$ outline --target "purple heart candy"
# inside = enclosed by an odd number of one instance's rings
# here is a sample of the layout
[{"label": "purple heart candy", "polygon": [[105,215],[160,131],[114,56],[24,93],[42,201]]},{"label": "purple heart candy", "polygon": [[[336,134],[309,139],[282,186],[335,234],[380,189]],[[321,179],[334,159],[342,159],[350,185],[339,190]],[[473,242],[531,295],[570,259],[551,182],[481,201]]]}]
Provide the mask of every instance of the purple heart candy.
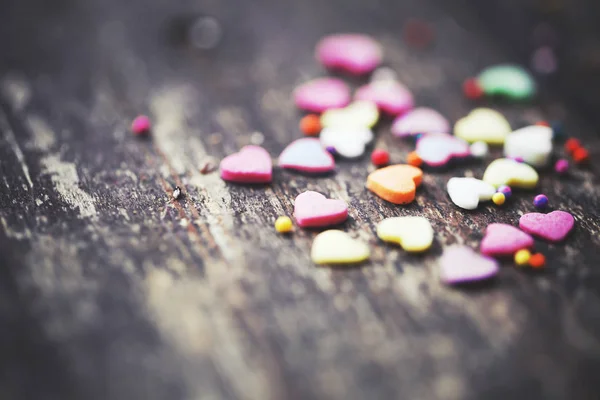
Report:
[{"label": "purple heart candy", "polygon": [[466,246],[455,245],[445,249],[440,260],[440,277],[443,282],[449,284],[455,284],[489,279],[497,274],[499,269],[497,261],[491,258],[478,254],[470,248]]}]

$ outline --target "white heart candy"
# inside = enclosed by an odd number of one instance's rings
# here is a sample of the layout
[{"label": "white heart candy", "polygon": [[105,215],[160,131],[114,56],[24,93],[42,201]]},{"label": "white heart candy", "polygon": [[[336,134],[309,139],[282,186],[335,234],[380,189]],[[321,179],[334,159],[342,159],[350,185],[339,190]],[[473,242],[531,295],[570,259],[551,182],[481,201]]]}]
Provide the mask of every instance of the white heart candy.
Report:
[{"label": "white heart candy", "polygon": [[355,158],[360,156],[364,153],[366,145],[368,145],[374,138],[373,132],[369,128],[355,127],[333,127],[323,129],[320,135],[321,144],[324,148],[333,147],[338,155],[347,158]]},{"label": "white heart candy", "polygon": [[450,197],[454,204],[464,209],[471,210],[476,209],[480,201],[490,201],[496,190],[494,186],[479,179],[468,177],[458,178],[460,177],[454,177],[449,180],[447,184],[447,190]]},{"label": "white heart candy", "polygon": [[552,131],[551,127],[533,125],[522,128],[515,131],[506,137],[504,147],[504,153],[507,157],[514,158],[520,158],[528,164],[538,167],[544,166],[548,164],[552,150]]}]

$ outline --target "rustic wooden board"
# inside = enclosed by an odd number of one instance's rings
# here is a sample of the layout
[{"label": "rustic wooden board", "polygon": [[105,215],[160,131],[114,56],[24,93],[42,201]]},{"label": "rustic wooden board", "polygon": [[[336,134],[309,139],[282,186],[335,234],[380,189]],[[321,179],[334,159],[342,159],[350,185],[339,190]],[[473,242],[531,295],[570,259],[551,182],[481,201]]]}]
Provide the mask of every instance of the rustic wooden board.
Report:
[{"label": "rustic wooden board", "polygon": [[[324,33],[363,30],[384,43],[387,62],[415,93],[419,104],[435,107],[455,121],[475,106],[462,98],[459,84],[482,67],[508,59],[472,14],[430,1],[307,1],[206,2],[194,6],[166,1],[10,2],[0,18],[1,57],[0,62],[0,256],[2,260],[0,301],[1,391],[6,399],[337,399],[594,398],[600,387],[594,371],[600,364],[598,247],[600,240],[598,166],[574,169],[568,178],[545,172],[540,187],[555,207],[572,211],[578,226],[564,245],[535,244],[549,258],[546,272],[531,274],[506,266],[493,283],[466,289],[450,289],[439,284],[435,264],[444,246],[459,242],[476,247],[488,222],[516,223],[520,214],[530,211],[533,192],[517,193],[502,210],[489,205],[474,212],[461,212],[448,200],[444,187],[449,177],[470,174],[480,177],[486,164],[472,164],[444,172],[427,173],[413,205],[401,207],[384,202],[363,189],[370,167],[368,159],[340,163],[336,175],[315,179],[276,169],[272,186],[248,187],[224,183],[217,175],[199,173],[208,156],[218,159],[261,136],[274,158],[296,136],[299,117],[289,96],[296,84],[324,73],[311,57],[314,44]],[[341,228],[371,244],[373,259],[359,268],[315,268],[308,257],[314,231],[296,231],[290,238],[277,235],[271,226],[278,215],[292,214],[294,197],[308,188],[350,202],[350,219]],[[374,225],[386,216],[423,215],[436,227],[436,243],[429,253],[414,257],[376,239]],[[549,89],[535,105],[496,105],[516,125],[544,118],[564,118],[569,132],[584,139],[595,158],[600,148],[591,126]],[[224,27],[223,43],[206,54],[167,40],[168,22],[194,11],[218,16]],[[415,15],[435,24],[437,39],[434,48],[421,52],[407,48],[401,37],[402,22]],[[402,161],[413,145],[390,139],[389,120],[379,125],[376,146],[390,149],[393,160]],[[139,140],[127,132],[131,118],[144,111],[155,123],[151,139]],[[174,184],[185,189],[181,202],[169,198]]]}]

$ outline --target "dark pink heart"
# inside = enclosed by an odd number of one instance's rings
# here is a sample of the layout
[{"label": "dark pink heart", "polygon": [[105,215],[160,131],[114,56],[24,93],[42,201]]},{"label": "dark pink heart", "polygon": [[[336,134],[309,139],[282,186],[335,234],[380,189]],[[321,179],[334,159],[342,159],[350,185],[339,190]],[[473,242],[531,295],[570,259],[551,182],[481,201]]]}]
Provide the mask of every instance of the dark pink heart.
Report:
[{"label": "dark pink heart", "polygon": [[342,70],[352,74],[359,75],[368,73],[375,69],[382,61],[382,48],[376,41],[367,35],[359,34],[336,34],[324,37],[317,45],[316,50],[316,57],[326,68]]},{"label": "dark pink heart", "polygon": [[222,179],[229,181],[244,183],[267,183],[272,181],[272,162],[269,153],[261,147],[257,146],[245,146],[239,152],[228,156],[223,159],[220,164],[220,173]]},{"label": "dark pink heart", "polygon": [[552,242],[560,242],[567,236],[574,226],[574,218],[570,213],[562,211],[554,211],[548,214],[536,213],[530,213],[522,215],[519,221],[519,227],[524,231]]},{"label": "dark pink heart", "polygon": [[392,116],[396,116],[404,113],[413,108],[413,98],[412,94],[406,86],[394,80],[383,80],[381,81],[375,81],[361,87],[357,91],[354,98],[355,100],[368,101],[375,103],[382,112]]},{"label": "dark pink heart", "polygon": [[416,152],[426,165],[437,167],[445,165],[453,158],[465,158],[471,155],[468,143],[459,138],[448,134],[439,133],[437,134],[427,134],[417,141]]},{"label": "dark pink heart", "polygon": [[320,227],[334,225],[338,224],[346,220],[348,216],[347,204],[343,200],[328,199],[323,195],[317,192],[311,191],[306,191],[296,197],[294,209],[294,216],[297,222],[300,227]]},{"label": "dark pink heart", "polygon": [[455,284],[482,280],[490,278],[496,275],[499,269],[497,261],[491,258],[478,254],[470,248],[466,246],[455,245],[445,249],[440,260],[440,277],[443,282],[449,284]]},{"label": "dark pink heart", "polygon": [[295,103],[298,108],[309,111],[319,113],[331,108],[341,108],[346,106],[351,100],[350,88],[346,83],[339,79],[335,78],[318,78],[300,85],[295,89],[293,94]]},{"label": "dark pink heart", "polygon": [[486,255],[493,256],[513,255],[517,251],[523,249],[532,247],[534,243],[533,238],[528,234],[511,225],[499,223],[495,223],[488,225],[485,235],[481,243],[480,248],[481,252]]},{"label": "dark pink heart", "polygon": [[296,140],[287,146],[281,154],[279,158],[279,165],[284,168],[293,169],[305,172],[314,173],[321,173],[331,171],[335,169],[335,161],[332,155],[322,147],[319,139],[313,138],[303,138]]}]

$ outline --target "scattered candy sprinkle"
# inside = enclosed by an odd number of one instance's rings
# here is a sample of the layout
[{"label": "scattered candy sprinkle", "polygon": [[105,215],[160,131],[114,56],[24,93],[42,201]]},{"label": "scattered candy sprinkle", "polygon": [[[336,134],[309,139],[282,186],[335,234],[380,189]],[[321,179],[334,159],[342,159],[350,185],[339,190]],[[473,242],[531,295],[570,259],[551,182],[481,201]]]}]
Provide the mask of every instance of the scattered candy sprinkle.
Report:
[{"label": "scattered candy sprinkle", "polygon": [[537,253],[530,256],[529,261],[529,265],[533,268],[542,268],[545,266],[546,260],[544,255],[540,253]]},{"label": "scattered candy sprinkle", "polygon": [[322,128],[320,121],[320,116],[313,114],[309,114],[305,116],[300,120],[300,129],[305,135],[310,136],[315,136],[319,134]]},{"label": "scattered candy sprinkle", "polygon": [[407,160],[407,164],[411,165],[412,166],[419,167],[422,165],[423,161],[420,157],[416,151],[415,151],[408,153]]},{"label": "scattered candy sprinkle", "polygon": [[505,185],[501,185],[498,189],[497,191],[504,194],[507,199],[511,197],[512,195],[512,190],[510,187],[510,186]]},{"label": "scattered candy sprinkle", "polygon": [[567,152],[572,155],[575,151],[581,147],[581,144],[579,140],[575,138],[570,138],[565,142],[564,147]]},{"label": "scattered candy sprinkle", "polygon": [[151,124],[150,120],[147,116],[143,115],[140,115],[133,120],[131,128],[132,132],[136,135],[141,135],[145,134],[149,132],[151,128]]},{"label": "scattered candy sprinkle", "polygon": [[285,216],[279,216],[275,222],[275,228],[277,232],[282,233],[287,233],[291,231],[292,231],[293,226],[292,221],[289,217]]},{"label": "scattered candy sprinkle", "polygon": [[575,163],[580,164],[587,162],[589,158],[589,154],[587,150],[585,148],[581,147],[574,151],[572,156]]},{"label": "scattered candy sprinkle", "polygon": [[539,209],[543,209],[547,207],[548,205],[548,200],[547,196],[543,194],[538,194],[540,195],[535,196],[533,202],[534,206]]},{"label": "scattered candy sprinkle", "polygon": [[426,218],[417,216],[406,216],[400,217],[386,218],[377,225],[377,236],[383,241],[396,243],[402,247],[405,251],[412,252],[421,252],[425,251],[431,247],[433,241],[434,233],[433,229],[430,223]]},{"label": "scattered candy sprinkle", "polygon": [[479,84],[475,78],[468,78],[463,84],[463,92],[465,96],[469,99],[474,100],[480,99],[484,94],[483,88]]},{"label": "scattered candy sprinkle", "polygon": [[506,199],[505,195],[504,194],[500,192],[496,192],[492,197],[492,200],[494,204],[500,206],[504,204]]},{"label": "scattered candy sprinkle", "polygon": [[388,164],[390,159],[389,154],[386,150],[380,149],[375,149],[371,154],[371,160],[374,165],[378,167],[384,166]]},{"label": "scattered candy sprinkle", "polygon": [[514,261],[517,266],[522,266],[520,267],[526,266],[528,265],[531,255],[530,251],[526,249],[523,249],[516,252],[514,257]]},{"label": "scattered candy sprinkle", "polygon": [[568,171],[569,167],[569,162],[565,159],[560,159],[555,163],[555,167],[554,168],[556,172],[560,174],[564,174]]},{"label": "scattered candy sprinkle", "polygon": [[470,151],[472,156],[478,158],[485,158],[489,152],[489,148],[486,142],[480,141],[479,141],[472,143],[470,146]]},{"label": "scattered candy sprinkle", "polygon": [[314,263],[319,264],[350,264],[363,262],[370,257],[370,251],[366,244],[354,239],[344,232],[339,230],[327,230],[317,235],[313,241],[311,252],[311,258]]}]

